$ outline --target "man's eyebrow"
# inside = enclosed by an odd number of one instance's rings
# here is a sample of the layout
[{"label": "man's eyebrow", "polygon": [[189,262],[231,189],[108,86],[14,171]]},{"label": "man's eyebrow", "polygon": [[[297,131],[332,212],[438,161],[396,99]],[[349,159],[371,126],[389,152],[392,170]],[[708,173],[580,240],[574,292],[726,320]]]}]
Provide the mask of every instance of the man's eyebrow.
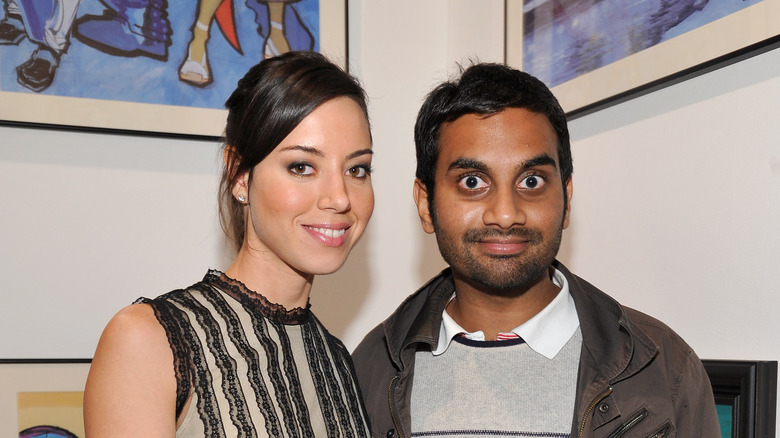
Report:
[{"label": "man's eyebrow", "polygon": [[548,165],[553,167],[557,169],[557,164],[555,160],[548,154],[545,153],[538,156],[529,159],[523,162],[521,167],[523,170],[535,167]]},{"label": "man's eyebrow", "polygon": [[463,170],[470,169],[486,172],[488,170],[488,166],[484,163],[480,161],[468,158],[461,157],[456,159],[449,165],[447,170],[448,172],[455,169],[459,169]]},{"label": "man's eyebrow", "polygon": [[[470,169],[487,172],[489,168],[486,164],[481,161],[473,159],[461,157],[453,161],[449,166],[447,170],[450,171],[454,169]],[[550,165],[557,169],[557,164],[553,158],[545,153],[529,159],[523,162],[519,167],[523,170],[535,167]]]}]

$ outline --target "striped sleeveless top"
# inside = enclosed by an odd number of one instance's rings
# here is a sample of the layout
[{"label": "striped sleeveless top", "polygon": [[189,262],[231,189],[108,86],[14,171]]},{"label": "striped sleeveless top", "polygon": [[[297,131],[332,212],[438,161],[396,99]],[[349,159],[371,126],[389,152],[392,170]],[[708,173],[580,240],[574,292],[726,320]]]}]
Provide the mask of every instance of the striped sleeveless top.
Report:
[{"label": "striped sleeveless top", "polygon": [[180,417],[187,400],[192,400],[177,433],[177,437],[369,437],[366,415],[360,400],[350,356],[343,344],[328,332],[310,311],[308,306],[289,311],[267,300],[219,271],[210,270],[202,281],[188,288],[170,292],[154,299],[141,298],[137,302],[151,304],[158,320],[165,330],[173,353],[177,384],[176,417]]}]

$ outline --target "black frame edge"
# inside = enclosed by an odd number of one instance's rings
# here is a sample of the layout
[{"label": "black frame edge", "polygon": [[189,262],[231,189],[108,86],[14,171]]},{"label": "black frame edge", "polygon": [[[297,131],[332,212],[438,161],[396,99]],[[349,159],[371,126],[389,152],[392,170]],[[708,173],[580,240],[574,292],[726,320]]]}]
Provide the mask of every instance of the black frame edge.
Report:
[{"label": "black frame edge", "polygon": [[735,411],[734,438],[762,438],[775,436],[777,408],[777,381],[778,361],[714,360],[701,360],[709,377],[715,397],[733,397],[736,401]]}]

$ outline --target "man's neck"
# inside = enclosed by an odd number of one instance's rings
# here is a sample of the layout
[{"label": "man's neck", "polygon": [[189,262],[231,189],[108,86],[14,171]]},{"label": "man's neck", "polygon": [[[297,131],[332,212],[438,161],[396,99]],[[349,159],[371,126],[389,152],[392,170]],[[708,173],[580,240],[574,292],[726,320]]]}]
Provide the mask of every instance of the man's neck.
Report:
[{"label": "man's neck", "polygon": [[482,331],[486,340],[495,340],[498,332],[509,332],[527,321],[544,309],[557,295],[560,289],[552,280],[549,275],[544,275],[541,279],[526,287],[513,290],[490,290],[468,281],[455,273],[454,277],[456,296],[446,307],[446,311],[455,322],[469,332]]}]

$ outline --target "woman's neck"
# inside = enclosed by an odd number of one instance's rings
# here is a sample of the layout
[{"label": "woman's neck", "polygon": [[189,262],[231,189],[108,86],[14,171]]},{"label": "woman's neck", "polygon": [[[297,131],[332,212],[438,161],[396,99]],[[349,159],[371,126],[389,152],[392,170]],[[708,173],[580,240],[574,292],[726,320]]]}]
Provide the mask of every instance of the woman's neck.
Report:
[{"label": "woman's neck", "polygon": [[298,307],[305,308],[308,302],[314,275],[302,273],[283,263],[279,263],[279,258],[264,258],[261,253],[249,251],[242,247],[237,256],[225,272],[227,276],[242,282],[251,290],[263,295],[270,302],[281,305],[288,310]]}]

